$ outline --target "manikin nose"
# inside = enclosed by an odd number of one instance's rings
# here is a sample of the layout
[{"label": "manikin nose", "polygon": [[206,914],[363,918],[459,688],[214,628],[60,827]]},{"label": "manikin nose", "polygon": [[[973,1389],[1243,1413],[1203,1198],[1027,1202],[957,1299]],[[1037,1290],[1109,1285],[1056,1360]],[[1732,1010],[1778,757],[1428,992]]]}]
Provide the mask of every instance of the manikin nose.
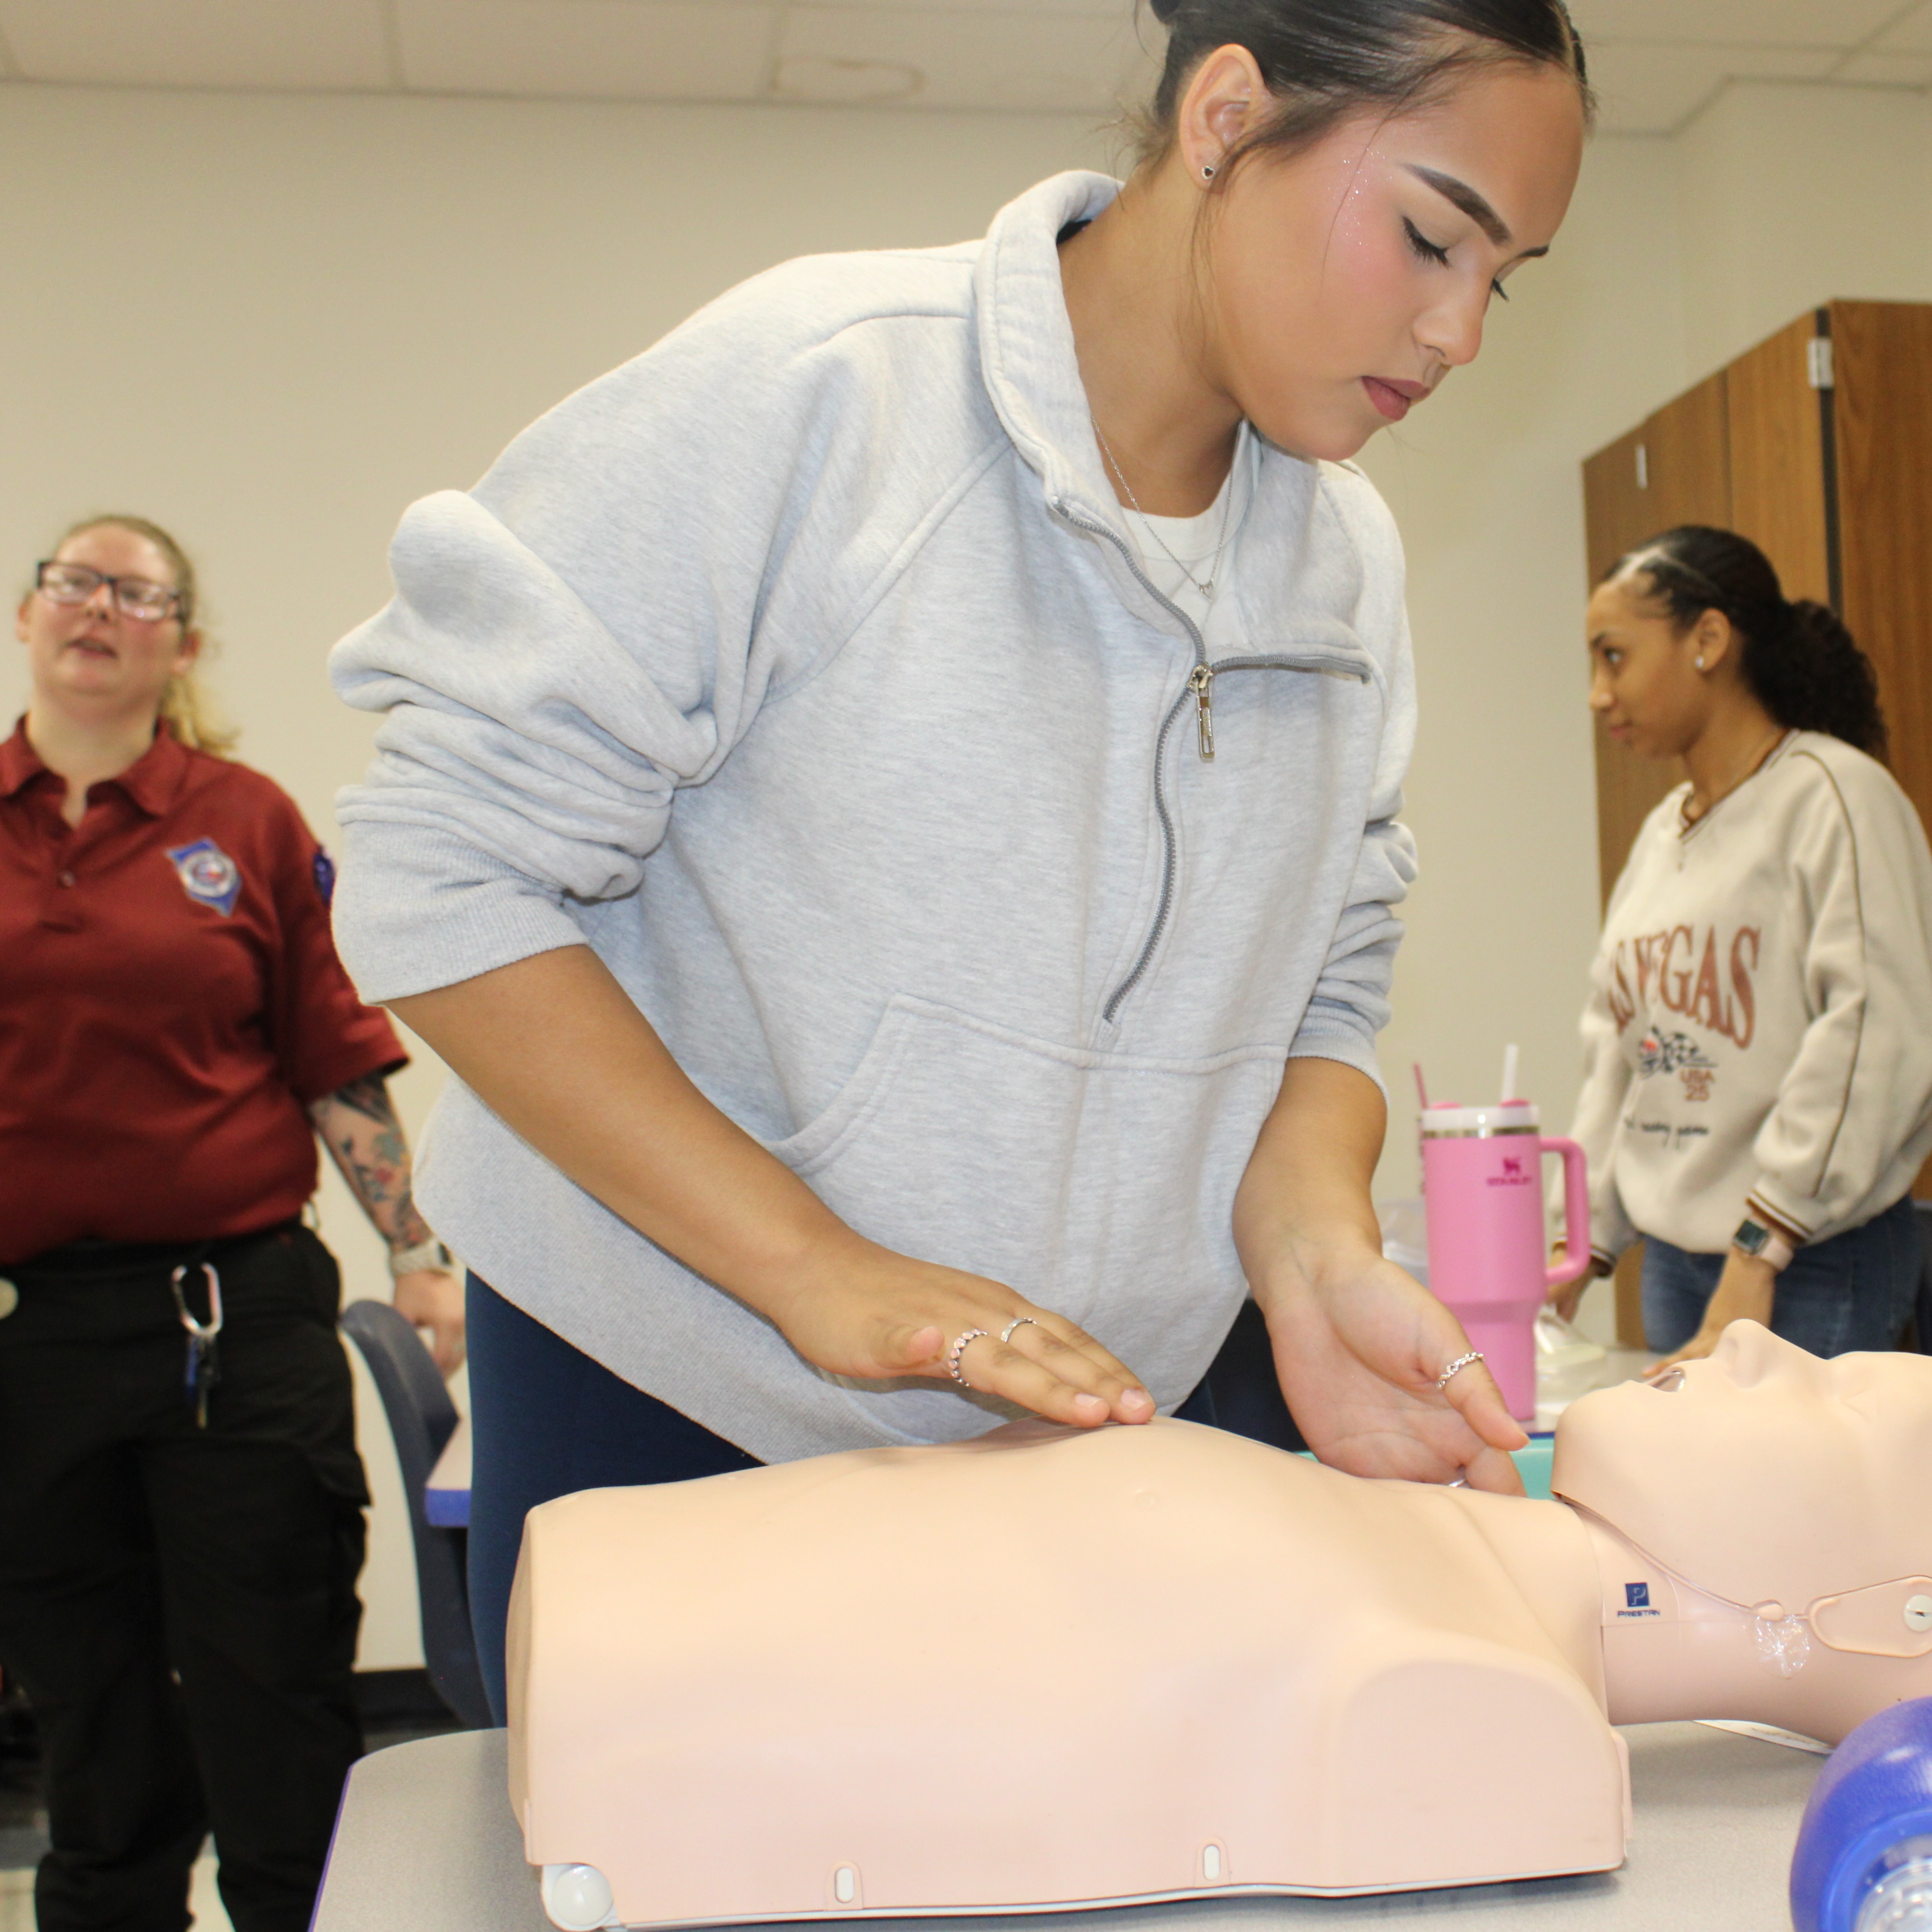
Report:
[{"label": "manikin nose", "polygon": [[1779,1373],[1790,1373],[1817,1365],[1817,1359],[1753,1321],[1735,1322],[1728,1327],[1708,1360],[1737,1387],[1750,1388]]}]

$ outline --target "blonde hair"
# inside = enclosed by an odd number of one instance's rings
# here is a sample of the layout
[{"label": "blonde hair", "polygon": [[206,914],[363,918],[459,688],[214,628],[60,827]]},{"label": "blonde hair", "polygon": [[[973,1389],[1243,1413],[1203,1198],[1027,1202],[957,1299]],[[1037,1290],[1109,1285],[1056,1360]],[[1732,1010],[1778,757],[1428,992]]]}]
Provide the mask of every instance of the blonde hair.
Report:
[{"label": "blonde hair", "polygon": [[[218,756],[227,756],[238,739],[239,729],[226,724],[213,710],[192,664],[186,670],[169,677],[158,706],[158,718],[182,744]],[[112,513],[90,517],[71,525],[62,533],[50,554],[56,556],[68,541],[88,531],[108,526],[124,530],[153,544],[167,562],[179,599],[176,615],[184,634],[194,624],[198,604],[197,574],[187,553],[170,532],[149,520],[135,515]],[[204,634],[201,655],[207,656],[213,648]]]}]

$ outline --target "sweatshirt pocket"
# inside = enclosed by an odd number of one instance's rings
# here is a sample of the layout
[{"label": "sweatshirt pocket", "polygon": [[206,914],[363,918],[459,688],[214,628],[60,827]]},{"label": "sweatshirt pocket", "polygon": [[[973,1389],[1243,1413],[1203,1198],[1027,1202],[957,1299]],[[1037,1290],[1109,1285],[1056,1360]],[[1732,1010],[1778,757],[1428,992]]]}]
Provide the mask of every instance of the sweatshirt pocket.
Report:
[{"label": "sweatshirt pocket", "polygon": [[[1087,1328],[1144,1378],[1163,1405],[1183,1400],[1204,1371],[1246,1291],[1231,1235],[1232,1196],[1279,1084],[1286,1045],[1256,1044],[1198,1060],[1120,1055],[1060,1046],[903,994],[892,998],[850,1079],[822,1113],[771,1149],[859,1232],[902,1252],[991,1276]],[[920,1391],[917,1402],[966,1408],[956,1397]],[[943,1432],[964,1435],[986,1426],[983,1414]]]}]

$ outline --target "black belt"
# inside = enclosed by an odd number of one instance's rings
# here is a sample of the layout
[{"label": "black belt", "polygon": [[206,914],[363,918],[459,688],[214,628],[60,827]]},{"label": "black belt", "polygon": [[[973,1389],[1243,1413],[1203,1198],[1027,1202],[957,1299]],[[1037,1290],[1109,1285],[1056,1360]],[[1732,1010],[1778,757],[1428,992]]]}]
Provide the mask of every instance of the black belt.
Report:
[{"label": "black belt", "polygon": [[300,1228],[302,1221],[298,1216],[248,1233],[208,1240],[132,1243],[85,1239],[63,1244],[19,1263],[0,1266],[0,1273],[18,1282],[25,1279],[68,1282],[117,1277],[153,1270],[170,1274],[176,1266],[196,1267],[206,1260],[218,1263],[243,1247]]}]

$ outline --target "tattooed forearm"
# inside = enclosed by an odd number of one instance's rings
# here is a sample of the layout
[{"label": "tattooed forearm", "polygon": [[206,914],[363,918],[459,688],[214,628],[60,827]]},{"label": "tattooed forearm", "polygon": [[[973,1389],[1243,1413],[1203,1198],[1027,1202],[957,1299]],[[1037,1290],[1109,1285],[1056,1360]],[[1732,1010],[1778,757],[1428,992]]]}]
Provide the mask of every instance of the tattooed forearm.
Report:
[{"label": "tattooed forearm", "polygon": [[336,1107],[345,1108],[381,1126],[400,1132],[399,1123],[387,1088],[386,1076],[380,1073],[367,1076],[342,1088],[310,1110],[313,1115],[319,1115],[322,1109]]},{"label": "tattooed forearm", "polygon": [[373,1224],[392,1248],[410,1246],[430,1238],[430,1231],[414,1207],[410,1152],[383,1077],[377,1074],[353,1082],[310,1107],[310,1115],[319,1136]]}]

